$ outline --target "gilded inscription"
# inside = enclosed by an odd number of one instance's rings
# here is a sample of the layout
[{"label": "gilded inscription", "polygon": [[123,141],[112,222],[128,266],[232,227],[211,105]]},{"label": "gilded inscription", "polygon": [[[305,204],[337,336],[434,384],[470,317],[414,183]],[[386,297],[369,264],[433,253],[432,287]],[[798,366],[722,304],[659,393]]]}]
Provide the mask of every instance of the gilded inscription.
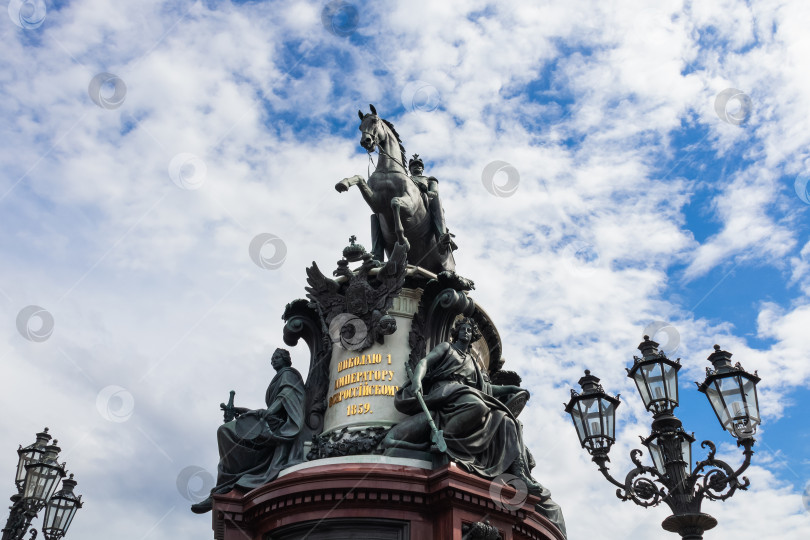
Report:
[{"label": "gilded inscription", "polygon": [[[378,364],[382,363],[383,357],[381,354],[370,354],[353,357],[345,360],[338,363],[338,373],[348,368],[362,366]],[[387,353],[387,364],[391,366],[391,355]]]},{"label": "gilded inscription", "polygon": [[[357,398],[365,398],[369,396],[384,396],[393,397],[399,389],[399,386],[385,383],[392,383],[395,377],[395,370],[379,370],[380,365],[386,360],[385,365],[392,365],[391,355],[373,354],[352,357],[338,362],[337,367],[338,373],[351,368],[364,367],[376,367],[377,369],[366,369],[344,374],[337,378],[334,382],[334,392],[329,398],[329,407],[348,399]],[[369,403],[347,405],[347,416],[373,413]]]}]

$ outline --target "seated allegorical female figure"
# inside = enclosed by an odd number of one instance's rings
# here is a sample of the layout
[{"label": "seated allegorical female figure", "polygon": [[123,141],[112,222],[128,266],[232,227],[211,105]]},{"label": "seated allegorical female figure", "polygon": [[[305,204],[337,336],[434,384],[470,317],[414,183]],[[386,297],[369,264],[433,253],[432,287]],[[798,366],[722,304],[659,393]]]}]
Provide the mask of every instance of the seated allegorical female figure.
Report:
[{"label": "seated allegorical female figure", "polygon": [[400,411],[411,416],[393,427],[382,442],[382,447],[421,450],[429,449],[432,428],[416,394],[420,392],[438,430],[442,431],[449,457],[466,471],[491,479],[509,473],[521,480],[530,494],[541,497],[536,509],[550,519],[565,535],[565,525],[560,507],[550,498],[550,492],[530,476],[529,465],[531,459],[523,440],[521,424],[501,399],[525,390],[515,386],[491,385],[481,371],[470,351],[470,344],[481,337],[473,319],[466,318],[458,321],[451,332],[452,342],[443,342],[434,347],[415,367],[412,380],[398,391],[395,397],[395,407]]}]

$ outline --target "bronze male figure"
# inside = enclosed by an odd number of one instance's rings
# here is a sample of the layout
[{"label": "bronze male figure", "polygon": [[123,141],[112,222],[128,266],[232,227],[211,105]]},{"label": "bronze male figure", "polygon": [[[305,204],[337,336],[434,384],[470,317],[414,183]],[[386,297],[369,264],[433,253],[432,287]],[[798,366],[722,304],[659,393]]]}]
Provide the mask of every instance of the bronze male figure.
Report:
[{"label": "bronze male figure", "polygon": [[[220,456],[217,484],[211,493],[226,493],[238,487],[249,490],[263,485],[275,479],[281,470],[304,460],[302,430],[304,423],[304,407],[305,387],[300,373],[293,368],[289,352],[279,348],[274,352],[271,362],[277,373],[268,387],[266,394],[266,408],[255,410],[239,407],[232,408],[237,418],[220,426],[217,435]],[[191,510],[197,514],[211,511],[213,502],[210,496],[202,502],[192,505]]]}]

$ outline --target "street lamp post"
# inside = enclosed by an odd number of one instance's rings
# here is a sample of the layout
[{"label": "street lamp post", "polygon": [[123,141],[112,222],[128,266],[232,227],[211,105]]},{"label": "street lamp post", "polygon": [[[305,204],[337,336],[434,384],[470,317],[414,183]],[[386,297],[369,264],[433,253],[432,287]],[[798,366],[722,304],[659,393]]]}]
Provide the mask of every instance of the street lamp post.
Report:
[{"label": "street lamp post", "polygon": [[643,507],[655,506],[662,502],[666,503],[674,513],[661,523],[665,530],[678,533],[686,540],[701,540],[704,532],[716,526],[716,519],[700,510],[703,499],[724,500],[732,496],[737,489],[746,490],[750,480],[740,476],[749,466],[753,453],[754,435],[760,420],[756,387],[759,377],[730,362],[731,353],[720,350],[719,344],[714,346],[715,352],[708,357],[714,368],[707,368],[707,377],[697,388],[706,395],[722,426],[736,438],[738,446],[743,448],[744,462],[736,471],[725,462],[715,458],[716,446],[710,441],[702,441],[701,448],[708,448],[707,458],[691,469],[691,446],[695,438],[684,431],[681,421],[673,414],[678,404],[678,380],[679,360],[670,360],[647,335],[638,347],[642,354],[628,371],[628,376],[634,380],[646,409],[653,415],[651,434],[641,441],[651,455],[653,467],[643,465],[640,460],[641,450],[631,450],[630,458],[636,466],[621,483],[610,474],[607,466],[609,450],[615,441],[615,411],[620,398],[607,395],[597,379],[587,370],[579,382],[583,392],[571,391],[572,397],[565,409],[571,416],[582,446],[588,451],[604,476],[617,487],[617,495],[622,501],[630,500]]},{"label": "street lamp post", "polygon": [[[46,427],[43,432],[36,434],[36,441],[27,447],[18,449],[19,460],[15,480],[17,493],[11,497],[12,504],[6,526],[2,530],[2,540],[21,540],[28,531],[32,521],[43,508],[45,509],[44,523],[41,529],[46,540],[58,540],[64,537],[78,508],[82,507],[81,496],[77,496],[73,493],[76,483],[71,473],[69,478],[62,481],[62,490],[56,491],[58,484],[66,476],[65,463],[59,464],[57,460],[60,449],[55,440],[49,445],[51,438]],[[38,532],[32,528],[30,539],[34,540]]]}]

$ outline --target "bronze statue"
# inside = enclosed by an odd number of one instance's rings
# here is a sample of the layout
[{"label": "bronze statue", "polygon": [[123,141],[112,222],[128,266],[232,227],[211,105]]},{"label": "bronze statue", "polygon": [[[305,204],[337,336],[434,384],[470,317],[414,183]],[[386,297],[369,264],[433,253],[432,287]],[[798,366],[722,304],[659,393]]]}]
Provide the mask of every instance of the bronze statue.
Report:
[{"label": "bronze statue", "polygon": [[398,391],[395,397],[395,406],[399,411],[412,416],[392,427],[381,444],[383,449],[392,448],[411,450],[427,450],[432,439],[455,462],[464,469],[480,476],[491,479],[505,473],[513,475],[524,482],[529,493],[541,497],[536,509],[550,519],[565,534],[565,527],[561,509],[551,498],[548,490],[530,476],[530,470],[533,460],[523,441],[521,424],[507,405],[510,401],[525,402],[525,399],[512,399],[518,396],[528,397],[526,389],[511,385],[491,385],[471,355],[470,344],[481,337],[473,319],[465,318],[458,321],[451,332],[453,341],[440,343],[418,362],[413,371],[413,379]]},{"label": "bronze statue", "polygon": [[[235,419],[220,426],[217,432],[220,457],[217,484],[211,493],[226,493],[237,487],[252,489],[273,481],[281,470],[304,460],[302,429],[304,422],[304,383],[298,371],[291,367],[290,352],[279,348],[274,353],[271,360],[273,368],[277,371],[266,392],[266,409],[251,410],[229,404]],[[191,506],[194,513],[205,513],[212,509],[212,496]]]},{"label": "bronze statue", "polygon": [[344,179],[335,185],[336,191],[345,192],[352,186],[357,185],[364,199],[374,213],[371,220],[372,253],[376,259],[382,261],[384,256],[390,254],[396,243],[404,244],[408,248],[407,259],[409,264],[422,267],[435,273],[455,270],[455,264],[451,249],[447,249],[448,244],[440,245],[433,231],[428,207],[416,183],[408,174],[404,148],[394,126],[385,119],[380,118],[372,104],[370,114],[358,113],[360,117],[361,145],[369,154],[376,150],[380,151],[376,168],[367,182],[359,175]]},{"label": "bronze statue", "polygon": [[417,153],[410,159],[408,165],[411,177],[417,185],[422,193],[429,211],[432,230],[441,250],[454,250],[459,249],[452,239],[454,235],[450,233],[446,226],[443,208],[440,200],[438,188],[438,179],[432,176],[424,176],[424,163]]},{"label": "bronze statue", "polygon": [[[374,259],[361,245],[355,243],[356,237],[352,236],[333,275],[346,281],[338,282],[323,275],[315,262],[307,270],[307,297],[319,306],[326,324],[331,328],[337,322],[341,328],[336,328],[344,339],[340,340],[344,347],[357,352],[367,349],[375,343],[384,343],[384,337],[394,333],[397,327],[395,319],[387,314],[395,298],[400,292],[404,284],[407,266],[405,245],[397,243],[389,254],[389,260],[384,263]],[[350,262],[363,262],[355,272],[348,267]],[[379,270],[374,277],[370,275],[371,270]]]}]

